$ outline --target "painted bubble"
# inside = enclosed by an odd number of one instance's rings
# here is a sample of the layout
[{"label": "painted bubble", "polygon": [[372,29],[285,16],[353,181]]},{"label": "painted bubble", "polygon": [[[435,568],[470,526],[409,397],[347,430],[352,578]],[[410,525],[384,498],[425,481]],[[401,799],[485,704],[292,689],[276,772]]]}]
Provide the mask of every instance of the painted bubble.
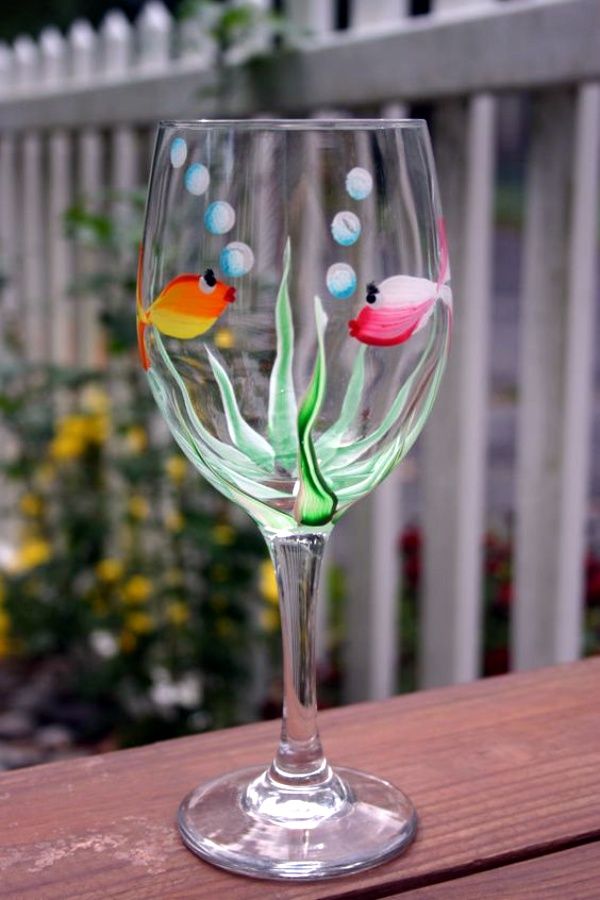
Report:
[{"label": "painted bubble", "polygon": [[248,273],[252,268],[254,264],[254,255],[252,250],[246,243],[235,241],[228,244],[222,249],[219,259],[221,269],[226,276],[231,277],[240,277]]},{"label": "painted bubble", "polygon": [[185,187],[193,195],[199,196],[205,193],[208,187],[210,180],[210,176],[207,167],[200,163],[194,163],[187,168],[184,178]]},{"label": "painted bubble", "polygon": [[170,146],[170,157],[171,163],[174,168],[181,168],[185,163],[187,156],[187,145],[185,139],[178,137],[173,139]]},{"label": "painted bubble", "polygon": [[337,213],[334,217],[331,224],[331,230],[334,240],[339,244],[343,246],[352,246],[358,239],[361,232],[361,224],[357,215],[350,211],[343,211]]},{"label": "painted bubble", "polygon": [[232,206],[225,201],[216,201],[209,204],[204,215],[204,223],[208,231],[216,235],[221,235],[229,232],[235,223],[236,215]]},{"label": "painted bubble", "polygon": [[366,169],[359,167],[355,167],[347,174],[345,183],[347,192],[354,200],[364,200],[371,192],[373,184],[373,180],[371,175]]},{"label": "painted bubble", "polygon": [[335,263],[329,267],[326,277],[326,281],[327,287],[332,296],[338,299],[347,299],[353,294],[356,288],[357,280],[355,271],[351,266],[345,263]]}]

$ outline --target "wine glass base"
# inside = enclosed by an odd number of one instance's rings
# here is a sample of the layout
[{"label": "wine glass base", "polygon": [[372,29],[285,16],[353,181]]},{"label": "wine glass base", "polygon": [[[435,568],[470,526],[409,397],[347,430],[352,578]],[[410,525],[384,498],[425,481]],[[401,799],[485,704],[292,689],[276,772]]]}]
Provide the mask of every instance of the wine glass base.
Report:
[{"label": "wine glass base", "polygon": [[303,881],[341,876],[376,866],[400,854],[412,841],[416,833],[417,817],[412,803],[402,792],[386,781],[352,769],[337,768],[332,778],[335,782],[314,804],[306,791],[295,789],[284,790],[275,797],[264,788],[269,777],[261,766],[230,773],[197,788],[186,797],[179,808],[178,823],[182,838],[187,847],[203,859],[221,868],[259,878]]}]

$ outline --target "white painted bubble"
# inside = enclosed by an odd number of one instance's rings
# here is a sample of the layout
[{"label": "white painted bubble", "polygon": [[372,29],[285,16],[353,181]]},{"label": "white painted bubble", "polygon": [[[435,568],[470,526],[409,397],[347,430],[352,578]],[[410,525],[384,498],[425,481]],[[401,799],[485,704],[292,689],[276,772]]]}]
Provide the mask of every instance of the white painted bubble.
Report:
[{"label": "white painted bubble", "polygon": [[361,233],[361,224],[357,215],[350,211],[343,211],[337,213],[334,217],[331,224],[331,230],[334,240],[339,244],[343,246],[351,246],[357,241]]},{"label": "white painted bubble", "polygon": [[245,243],[236,241],[228,244],[222,249],[219,259],[221,269],[226,276],[231,277],[240,277],[248,273],[252,268],[254,264],[254,254],[250,247]]},{"label": "white painted bubble", "polygon": [[338,299],[347,299],[353,294],[356,288],[357,280],[355,271],[351,266],[345,263],[335,263],[327,270],[326,281],[327,287],[332,296]]},{"label": "white painted bubble", "polygon": [[359,167],[355,167],[347,174],[345,183],[347,192],[354,200],[363,200],[370,194],[373,186],[373,180],[371,175],[366,169]]},{"label": "white painted bubble", "polygon": [[204,215],[204,224],[208,231],[216,235],[221,235],[229,232],[235,223],[236,215],[232,206],[225,201],[216,201],[209,204]]},{"label": "white painted bubble", "polygon": [[194,163],[187,168],[184,178],[185,187],[193,195],[199,196],[205,193],[210,183],[210,176],[207,167],[200,163]]},{"label": "white painted bubble", "polygon": [[174,168],[181,168],[185,163],[187,156],[187,145],[185,139],[178,137],[172,140],[170,147],[170,159],[171,163]]}]

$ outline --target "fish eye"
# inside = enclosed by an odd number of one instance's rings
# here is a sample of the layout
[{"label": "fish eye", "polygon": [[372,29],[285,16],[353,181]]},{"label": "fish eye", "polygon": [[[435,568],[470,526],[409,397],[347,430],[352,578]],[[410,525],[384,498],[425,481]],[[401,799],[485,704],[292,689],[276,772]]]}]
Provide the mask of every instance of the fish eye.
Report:
[{"label": "fish eye", "polygon": [[211,294],[215,289],[217,282],[214,273],[212,269],[207,269],[204,274],[205,275],[200,276],[198,284],[201,291],[206,294]]},{"label": "fish eye", "polygon": [[369,292],[366,297],[366,299],[367,303],[371,304],[375,303],[377,299],[377,295],[375,292],[369,291]]}]

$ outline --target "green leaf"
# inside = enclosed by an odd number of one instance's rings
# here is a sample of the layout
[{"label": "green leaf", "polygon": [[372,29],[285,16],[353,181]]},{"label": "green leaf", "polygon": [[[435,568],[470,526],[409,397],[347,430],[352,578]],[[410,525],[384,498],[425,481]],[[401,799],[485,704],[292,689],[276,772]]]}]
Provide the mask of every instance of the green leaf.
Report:
[{"label": "green leaf", "polygon": [[226,417],[228,429],[234,446],[260,466],[272,473],[274,458],[273,450],[269,443],[245,421],[239,409],[233,388],[226,371],[207,346],[206,349],[210,365],[218,385]]},{"label": "green leaf", "polygon": [[324,336],[327,320],[320,298],[315,295],[315,315],[318,345],[316,358],[312,377],[298,414],[299,460],[300,487],[294,508],[294,514],[298,524],[315,525],[322,525],[330,522],[337,506],[337,499],[320,472],[312,436],[312,430],[320,411],[326,390],[326,364],[324,348]]}]

